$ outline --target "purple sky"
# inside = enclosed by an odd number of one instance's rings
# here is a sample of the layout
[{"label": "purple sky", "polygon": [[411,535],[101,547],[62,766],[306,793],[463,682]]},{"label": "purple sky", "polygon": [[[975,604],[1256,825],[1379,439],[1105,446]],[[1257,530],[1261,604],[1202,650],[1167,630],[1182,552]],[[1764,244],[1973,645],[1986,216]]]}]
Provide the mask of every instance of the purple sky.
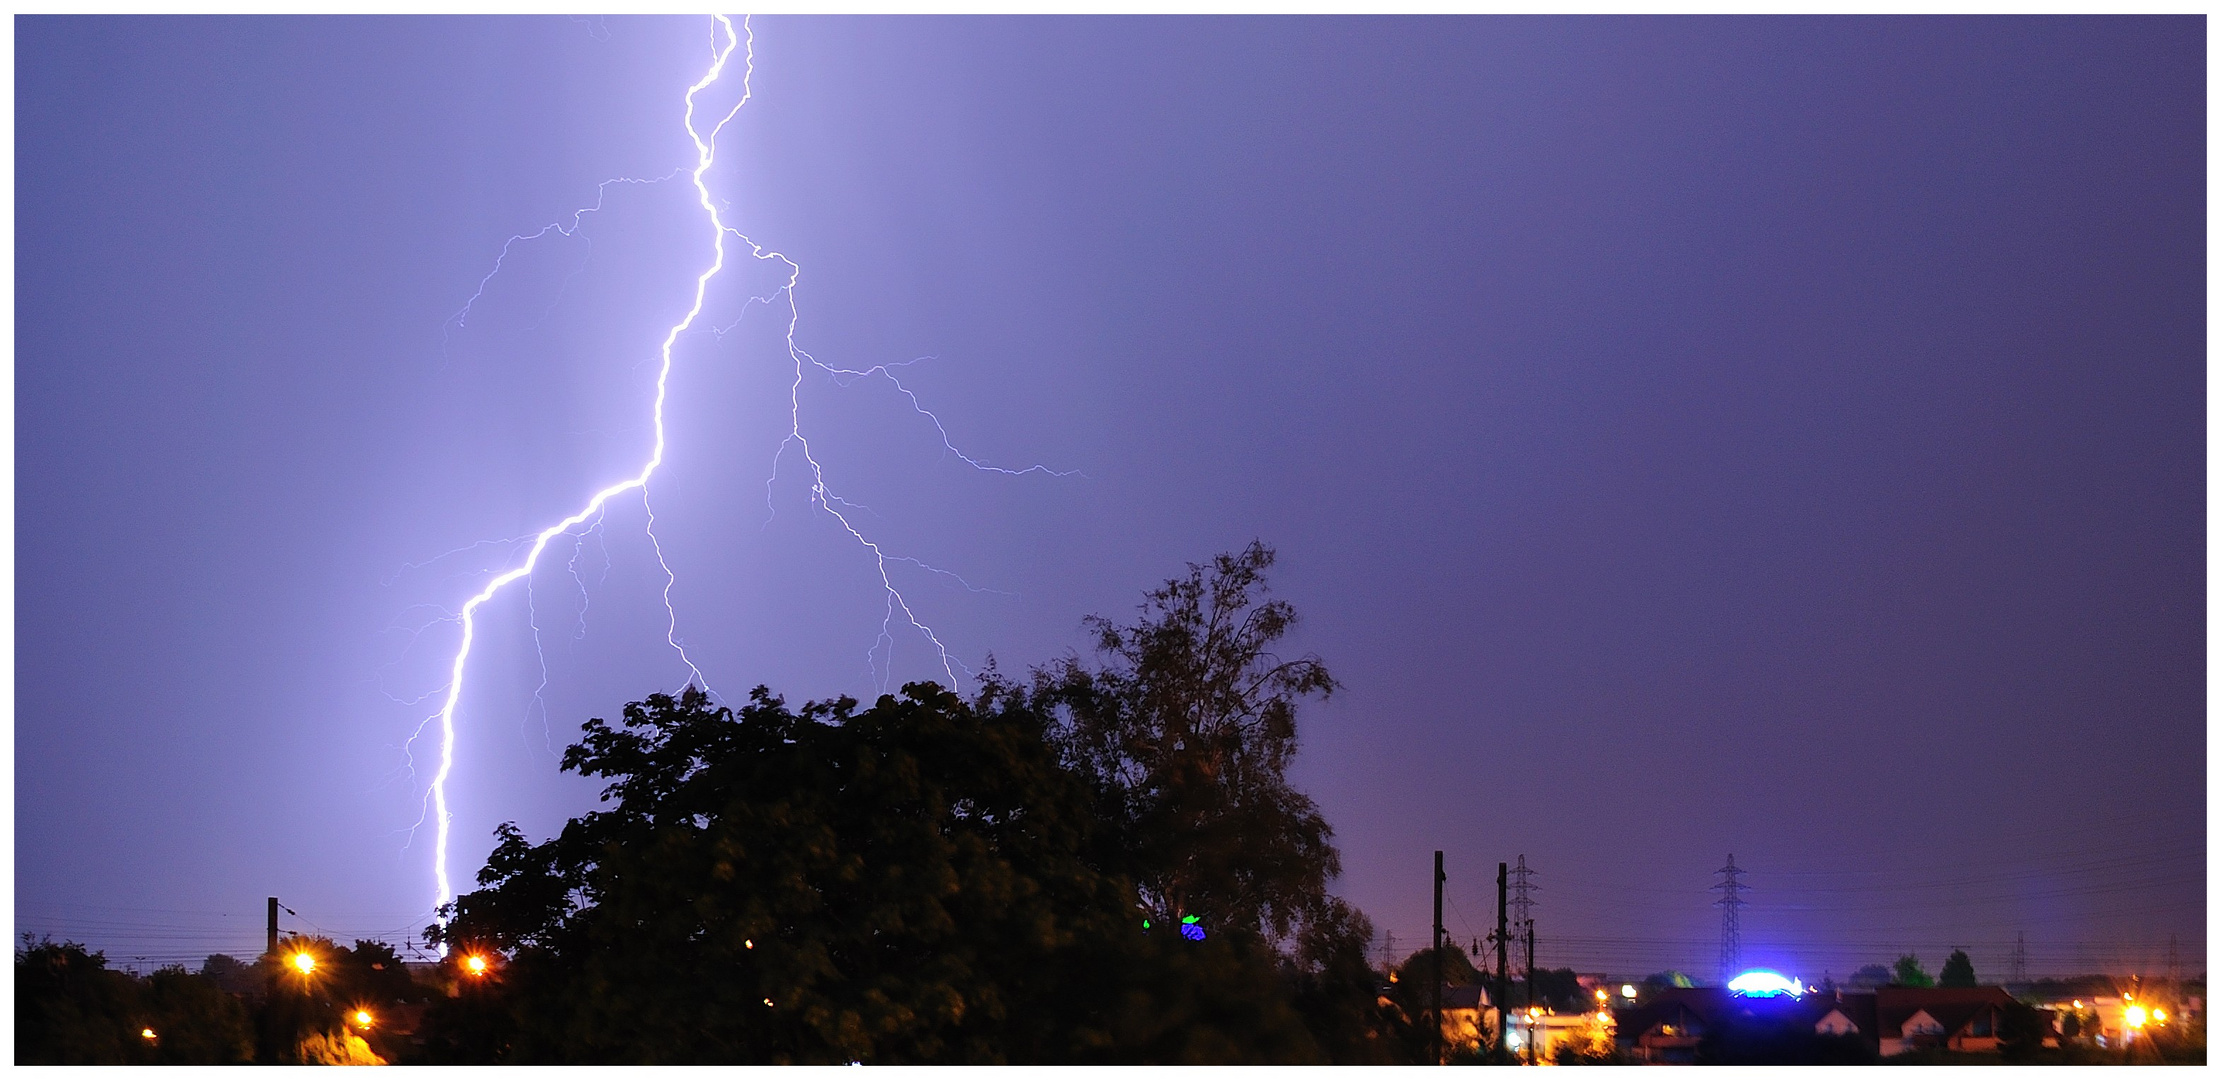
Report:
[{"label": "purple sky", "polygon": [[[2017,933],[2035,972],[2204,969],[2204,23],[2199,19],[757,19],[753,92],[707,180],[732,224],[802,266],[797,344],[836,368],[927,359],[901,376],[966,454],[1070,478],[971,470],[886,379],[800,385],[800,423],[853,521],[889,551],[959,574],[971,589],[898,563],[895,580],[964,664],[1008,671],[1082,646],[1088,613],[1126,617],[1143,588],[1253,536],[1278,545],[1277,588],[1347,691],[1306,714],[1297,771],[1339,833],[1342,890],[1404,948],[1423,942],[1430,851],[1449,853],[1450,931],[1462,941],[1492,923],[1494,863],[1523,855],[1538,870],[1538,963],[1712,975],[1718,936],[1707,885],[1732,851],[1749,899],[1744,954],[1806,975],[1959,947],[2002,976]],[[260,947],[261,897],[279,895],[290,928],[393,939],[429,921],[430,833],[412,835],[433,747],[409,736],[438,706],[454,610],[529,535],[636,469],[648,444],[648,396],[664,328],[684,313],[709,233],[685,179],[614,186],[575,231],[513,246],[462,319],[509,237],[563,225],[598,185],[693,164],[680,102],[711,56],[705,20],[18,18],[16,929],[195,962]],[[885,606],[867,552],[812,508],[792,447],[777,279],[743,259],[713,286],[702,324],[678,342],[668,456],[651,489],[678,635],[717,691],[767,683],[794,701],[939,674],[922,636],[898,634],[891,669],[868,654]],[[454,792],[457,881],[480,865],[493,826],[514,819],[536,838],[592,803],[553,758],[585,718],[682,683],[637,498],[486,610],[464,702]]]}]

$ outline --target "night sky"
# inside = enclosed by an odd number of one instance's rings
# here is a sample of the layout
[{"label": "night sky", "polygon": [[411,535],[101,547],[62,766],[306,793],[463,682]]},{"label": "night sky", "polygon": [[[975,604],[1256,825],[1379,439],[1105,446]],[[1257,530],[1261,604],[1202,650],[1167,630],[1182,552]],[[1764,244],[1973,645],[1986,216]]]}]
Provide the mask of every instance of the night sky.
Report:
[{"label": "night sky", "polygon": [[[2201,19],[994,19],[757,18],[752,98],[723,136],[708,183],[736,228],[801,265],[795,343],[833,368],[891,365],[965,455],[1027,476],[972,469],[886,377],[793,377],[774,263],[737,258],[674,353],[667,460],[649,488],[679,642],[724,699],[763,682],[796,702],[946,676],[918,633],[873,653],[886,605],[868,552],[809,502],[787,402],[858,527],[895,556],[892,579],[961,664],[1016,672],[1084,646],[1082,615],[1130,616],[1143,588],[1257,537],[1279,548],[1274,585],[1345,690],[1303,714],[1297,777],[1337,830],[1347,896],[1408,952],[1428,934],[1430,852],[1448,852],[1450,932],[1463,943],[1492,925],[1494,864],[1523,855],[1536,872],[1537,963],[1634,976],[1668,967],[1713,976],[1720,923],[1708,887],[1731,852],[1745,875],[1744,957],[1810,977],[1965,946],[1987,980],[2025,933],[2030,975],[2162,969],[2173,937],[2187,974],[2205,966],[2204,25]],[[286,928],[396,940],[431,921],[431,834],[420,822],[435,743],[409,738],[437,708],[460,604],[535,533],[644,460],[657,346],[710,257],[682,98],[712,58],[708,19],[46,18],[16,19],[16,930],[78,939],[140,966],[260,951],[263,896],[287,903]],[[555,766],[582,721],[685,683],[638,497],[486,608],[459,719],[452,874],[467,883],[503,820],[543,838],[598,790]]]}]

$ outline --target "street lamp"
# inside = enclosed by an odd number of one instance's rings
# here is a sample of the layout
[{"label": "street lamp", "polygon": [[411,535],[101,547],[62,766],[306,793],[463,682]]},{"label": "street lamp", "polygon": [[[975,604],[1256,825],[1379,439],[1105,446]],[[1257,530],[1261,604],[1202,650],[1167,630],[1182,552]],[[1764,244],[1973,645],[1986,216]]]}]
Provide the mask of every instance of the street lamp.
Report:
[{"label": "street lamp", "polygon": [[351,1019],[355,1025],[366,1030],[372,1026],[374,1019],[370,1011],[359,1009],[352,1014]]},{"label": "street lamp", "polygon": [[464,958],[464,967],[469,974],[481,977],[486,974],[489,966],[487,961],[482,955],[472,954]]},{"label": "street lamp", "polygon": [[290,959],[292,964],[298,972],[304,975],[312,973],[316,965],[316,961],[313,955],[305,951],[293,953]]}]

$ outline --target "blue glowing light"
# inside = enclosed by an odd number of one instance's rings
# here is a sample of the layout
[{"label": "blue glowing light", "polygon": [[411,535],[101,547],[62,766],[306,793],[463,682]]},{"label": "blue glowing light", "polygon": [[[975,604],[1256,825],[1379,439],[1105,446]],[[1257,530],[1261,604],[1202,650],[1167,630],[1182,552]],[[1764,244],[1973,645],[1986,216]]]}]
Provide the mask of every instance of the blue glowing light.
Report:
[{"label": "blue glowing light", "polygon": [[1728,983],[1729,990],[1738,995],[1755,997],[1798,996],[1805,990],[1800,980],[1792,980],[1772,971],[1762,970],[1753,970],[1738,976]]},{"label": "blue glowing light", "polygon": [[[1181,918],[1178,929],[1180,934],[1185,940],[1198,941],[1204,940],[1207,935],[1203,928],[1199,924],[1200,920],[1198,916],[1188,915]],[[1145,930],[1152,928],[1152,921],[1144,918],[1142,925]]]}]

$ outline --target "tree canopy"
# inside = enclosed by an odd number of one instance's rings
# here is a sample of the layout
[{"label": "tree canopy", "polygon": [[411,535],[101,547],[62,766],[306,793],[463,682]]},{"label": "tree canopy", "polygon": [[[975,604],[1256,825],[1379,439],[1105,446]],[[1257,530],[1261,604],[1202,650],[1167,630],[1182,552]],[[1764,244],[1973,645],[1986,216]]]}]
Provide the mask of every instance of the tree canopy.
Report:
[{"label": "tree canopy", "polygon": [[146,979],[107,968],[104,955],[71,942],[32,941],[26,938],[16,955],[16,1061],[21,1064],[236,1064],[253,1060],[253,1032],[246,1007],[211,980],[176,967],[165,967]]},{"label": "tree canopy", "polygon": [[1032,703],[1058,717],[1056,735],[1069,761],[1091,781],[1117,830],[1123,862],[1150,911],[1163,919],[1196,915],[1216,925],[1254,929],[1280,937],[1328,912],[1327,883],[1341,872],[1330,825],[1285,775],[1297,748],[1297,709],[1303,698],[1329,696],[1337,685],[1316,656],[1283,658],[1272,650],[1298,621],[1292,605],[1268,597],[1265,574],[1276,558],[1272,549],[1256,541],[1239,553],[1223,554],[1148,593],[1135,622],[1090,617],[1099,663],[1072,656],[1034,671]]},{"label": "tree canopy", "polygon": [[975,709],[937,686],[917,683],[861,712],[847,699],[792,708],[760,687],[737,714],[694,691],[628,706],[622,728],[597,720],[564,758],[564,768],[610,779],[605,809],[571,821],[557,837],[535,846],[507,825],[479,881],[434,936],[460,949],[502,953],[500,1022],[479,1023],[477,1045],[452,1044],[458,1057],[508,1061],[949,1062],[1135,1060],[1306,1060],[1321,1057],[1271,952],[1255,935],[1214,929],[1197,942],[1162,924],[1148,930],[1130,882],[1089,865],[1091,794],[1060,765],[1037,716],[1021,709]]},{"label": "tree canopy", "polygon": [[1945,987],[1973,987],[1978,985],[1975,972],[1968,954],[1962,949],[1954,949],[1945,962],[1937,978],[1937,985]]},{"label": "tree canopy", "polygon": [[971,701],[930,682],[864,706],[845,698],[793,707],[760,686],[736,712],[693,689],[628,705],[620,725],[595,718],[561,760],[564,770],[607,779],[602,805],[538,844],[506,824],[478,881],[430,934],[460,954],[483,950],[501,959],[429,1023],[436,1056],[453,1060],[701,1062],[1286,1061],[1389,1060],[1364,916],[1325,893],[1339,862],[1316,806],[1286,781],[1298,700],[1334,687],[1316,658],[1280,659],[1269,651],[1295,621],[1287,604],[1261,600],[1272,551],[1256,544],[1151,591],[1134,625],[1092,619],[1103,663],[1066,659],[1019,683],[989,675]]}]

